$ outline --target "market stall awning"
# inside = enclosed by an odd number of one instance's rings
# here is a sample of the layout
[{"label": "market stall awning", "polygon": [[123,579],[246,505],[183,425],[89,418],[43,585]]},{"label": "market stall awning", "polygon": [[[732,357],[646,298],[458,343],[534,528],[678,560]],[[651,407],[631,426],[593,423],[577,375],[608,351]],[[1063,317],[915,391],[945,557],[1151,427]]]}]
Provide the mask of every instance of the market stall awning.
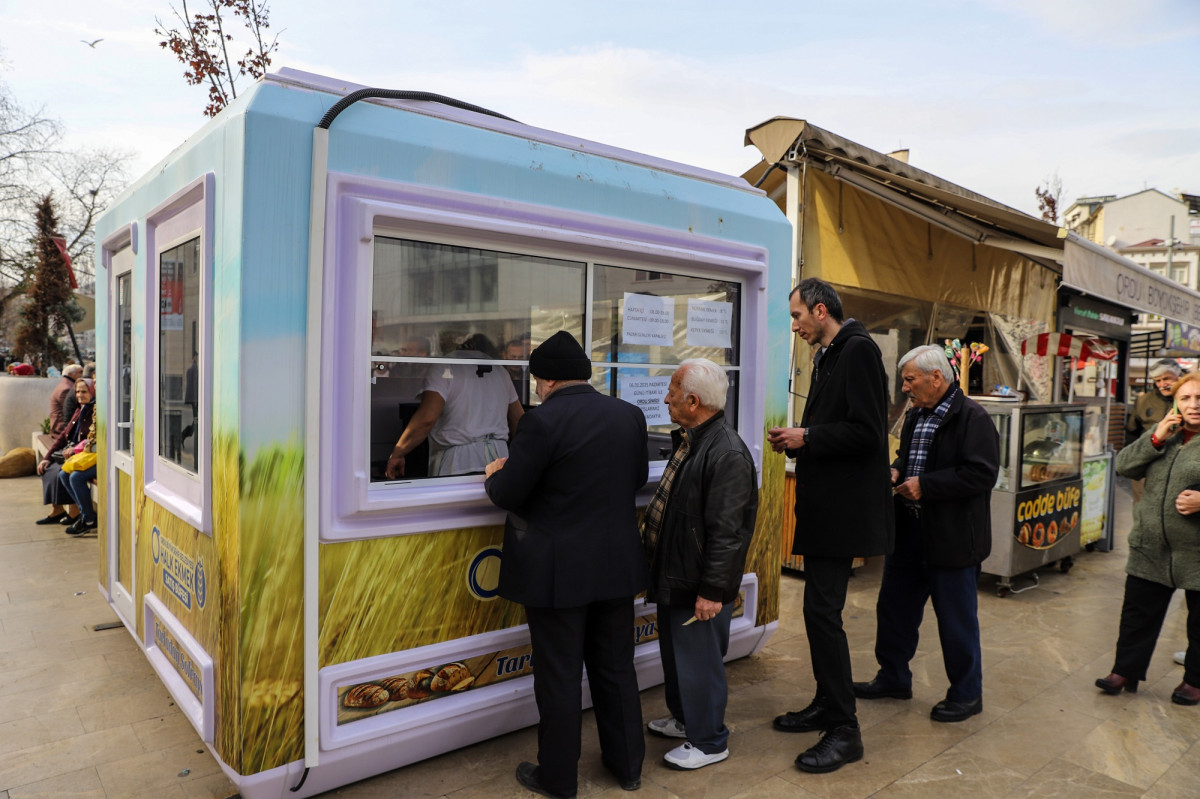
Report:
[{"label": "market stall awning", "polygon": [[1110,342],[1100,338],[1060,333],[1045,333],[1026,339],[1021,344],[1021,351],[1023,355],[1066,357],[1082,360],[1115,360],[1119,353],[1118,347]]},{"label": "market stall awning", "polygon": [[745,145],[756,145],[769,165],[796,164],[805,161],[842,180],[924,218],[928,221],[977,243],[1015,251],[1049,265],[1062,260],[1062,238],[1067,234],[1063,229],[905,163],[799,119],[776,117],[746,130]]},{"label": "market stall awning", "polygon": [[1088,240],[1071,232],[1066,239],[1062,284],[1140,312],[1158,315],[1187,324],[1200,326],[1200,294]]}]

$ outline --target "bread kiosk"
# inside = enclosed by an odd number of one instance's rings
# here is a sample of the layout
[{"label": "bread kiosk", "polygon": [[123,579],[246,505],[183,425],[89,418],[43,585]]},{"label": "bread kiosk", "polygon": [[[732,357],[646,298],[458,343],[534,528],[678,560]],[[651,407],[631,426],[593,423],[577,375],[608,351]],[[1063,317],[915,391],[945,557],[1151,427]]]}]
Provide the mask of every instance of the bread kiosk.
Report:
[{"label": "bread kiosk", "polygon": [[[101,520],[100,588],[223,769],[246,798],[311,795],[536,722],[531,654],[522,609],[496,596],[504,516],[487,502],[479,473],[431,477],[415,464],[400,480],[385,477],[375,443],[396,440],[423,376],[459,365],[507,371],[524,402],[530,400],[527,352],[558,329],[569,330],[592,355],[594,386],[645,408],[651,437],[651,479],[639,497],[647,502],[664,467],[669,420],[661,401],[673,369],[686,357],[706,356],[725,366],[732,380],[727,412],[755,456],[761,481],[760,514],[728,655],[734,659],[761,649],[777,625],[783,461],[765,446],[765,430],[786,421],[790,225],[772,202],[743,180],[519,123],[483,109],[423,93],[378,91],[285,68],[240,97],[124,193],[99,221],[97,306]],[[643,688],[661,680],[654,605],[638,605],[636,661]],[[486,347],[462,354],[466,339]]]}]

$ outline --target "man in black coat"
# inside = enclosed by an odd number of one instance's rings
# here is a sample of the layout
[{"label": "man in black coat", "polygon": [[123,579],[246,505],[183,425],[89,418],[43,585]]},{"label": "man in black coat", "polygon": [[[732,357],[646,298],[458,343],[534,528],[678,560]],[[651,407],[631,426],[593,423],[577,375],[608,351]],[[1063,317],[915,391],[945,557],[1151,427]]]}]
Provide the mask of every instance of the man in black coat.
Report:
[{"label": "man in black coat", "polygon": [[824,731],[819,743],[799,755],[795,762],[802,771],[826,773],[864,756],[856,712],[849,651],[841,617],[854,558],[889,554],[893,544],[893,514],[888,465],[887,420],[887,381],[879,349],[861,323],[851,319],[843,321],[842,301],[831,285],[816,278],[805,278],[789,296],[793,331],[811,345],[819,345],[800,427],[769,430],[771,448],[796,459],[796,525],[793,553],[804,556],[805,587],[803,611],[817,689],[815,697],[807,708],[776,717],[773,727],[786,732]]},{"label": "man in black coat", "polygon": [[520,763],[515,776],[526,788],[550,797],[575,797],[580,743],[582,668],[586,666],[604,764],[626,790],[638,789],[645,746],[636,673],[634,666],[634,597],[647,586],[647,569],[636,518],[635,493],[648,478],[647,425],[641,409],[622,400],[602,395],[588,384],[592,365],[572,335],[561,330],[532,352],[529,361],[541,404],[522,415],[507,458],[488,463],[485,487],[491,502],[508,511],[498,594],[525,607],[534,658],[534,693],[539,712],[538,764]]},{"label": "man in black coat", "polygon": [[929,345],[910,350],[899,362],[903,389],[913,404],[905,421],[898,455],[891,469],[896,505],[896,549],[886,560],[877,606],[876,657],[880,667],[874,680],[853,684],[857,698],[912,698],[910,663],[918,644],[918,632],[927,599],[932,598],[949,686],[945,699],[932,707],[931,719],[941,722],[960,722],[982,711],[981,643],[977,612],[977,583],[981,564],[991,549],[990,498],[999,468],[999,436],[990,416],[975,402],[965,396],[954,381],[952,369],[941,348]]},{"label": "man in black coat", "polygon": [[731,622],[757,517],[758,495],[757,474],[751,453],[724,414],[729,379],[722,368],[706,358],[685,360],[673,374],[665,400],[674,423],[672,456],[647,511],[643,534],[652,573],[648,596],[656,602],[667,706],[672,715],[648,723],[651,733],[687,741],[663,755],[668,766],[686,771],[727,759],[729,731],[724,722],[728,694],[724,661],[728,648]]}]

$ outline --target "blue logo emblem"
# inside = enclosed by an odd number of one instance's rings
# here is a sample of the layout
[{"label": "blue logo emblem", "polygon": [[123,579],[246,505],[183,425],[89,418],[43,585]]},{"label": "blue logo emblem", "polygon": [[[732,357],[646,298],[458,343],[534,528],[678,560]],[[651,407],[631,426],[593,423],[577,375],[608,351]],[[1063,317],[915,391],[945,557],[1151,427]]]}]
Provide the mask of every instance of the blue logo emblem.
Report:
[{"label": "blue logo emblem", "polygon": [[158,527],[154,526],[152,530],[152,536],[151,545],[153,562],[158,565],[161,553],[161,546],[160,531]]},{"label": "blue logo emblem", "polygon": [[196,565],[194,573],[194,591],[198,607],[203,609],[206,599],[206,578],[203,561],[199,560]]},{"label": "blue logo emblem", "polygon": [[482,601],[494,600],[498,595],[498,583],[502,554],[502,550],[495,546],[489,546],[479,551],[472,559],[466,577],[468,589],[473,596]]}]

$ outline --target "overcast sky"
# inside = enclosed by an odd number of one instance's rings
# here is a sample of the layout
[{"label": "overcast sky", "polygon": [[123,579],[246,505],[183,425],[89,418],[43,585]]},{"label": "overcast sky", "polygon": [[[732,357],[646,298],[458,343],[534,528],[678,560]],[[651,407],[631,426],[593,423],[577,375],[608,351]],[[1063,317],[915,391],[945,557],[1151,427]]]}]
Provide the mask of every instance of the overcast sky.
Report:
[{"label": "overcast sky", "polygon": [[[798,117],[881,152],[909,147],[913,165],[1021,210],[1036,214],[1033,188],[1055,173],[1062,179],[1064,206],[1087,194],[1127,194],[1149,187],[1200,194],[1200,0],[857,0],[810,2],[619,0],[604,2],[394,2],[275,0],[271,23],[280,40],[273,67],[288,66],[378,87],[435,91],[494,109],[523,122],[727,173],[740,174],[759,160],[758,151],[742,145],[745,129],[774,116]],[[184,84],[181,65],[158,46],[154,15],[170,19],[168,0],[0,0],[0,78],[19,103],[62,120],[72,143],[123,148],[135,155],[134,178],[145,172],[204,123],[205,90]],[[94,49],[79,41],[101,39]]]}]

